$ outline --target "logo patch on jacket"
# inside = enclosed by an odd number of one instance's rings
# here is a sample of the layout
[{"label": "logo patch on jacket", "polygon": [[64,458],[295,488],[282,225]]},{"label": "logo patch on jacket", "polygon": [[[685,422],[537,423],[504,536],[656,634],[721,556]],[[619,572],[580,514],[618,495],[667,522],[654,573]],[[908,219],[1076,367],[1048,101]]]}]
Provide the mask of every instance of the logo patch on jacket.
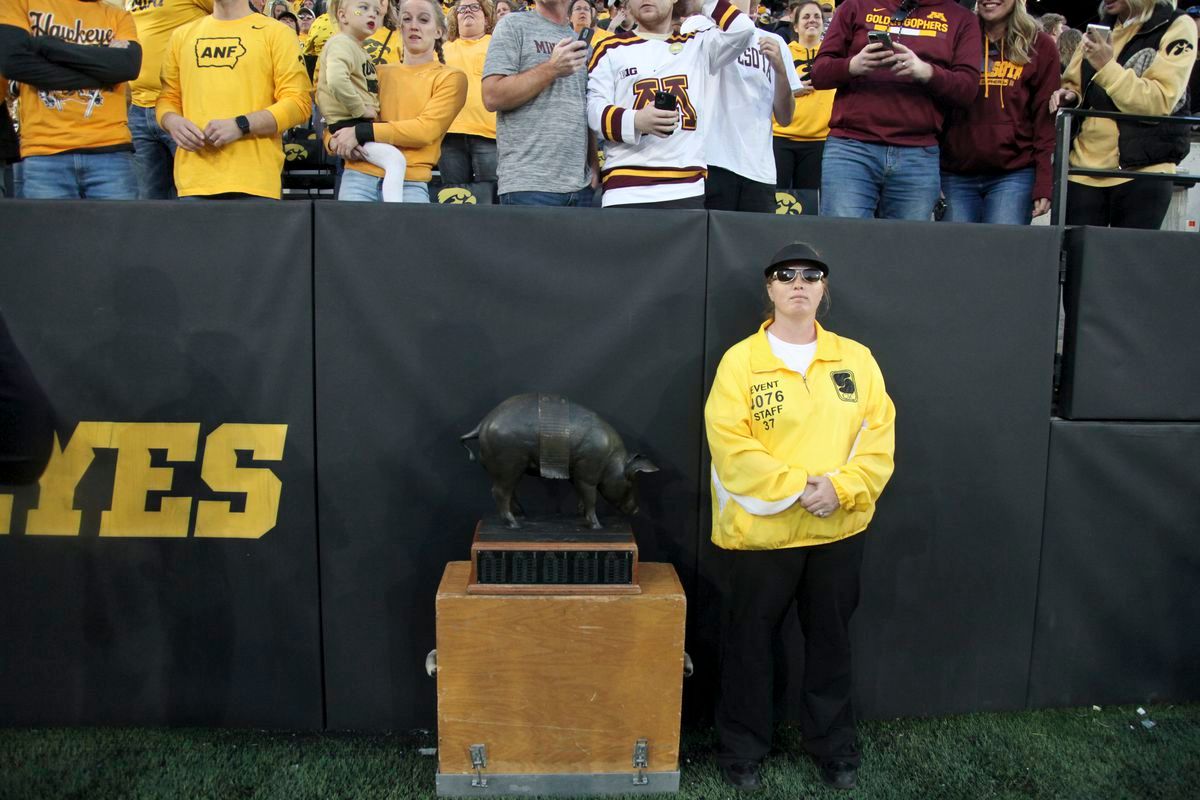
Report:
[{"label": "logo patch on jacket", "polygon": [[834,384],[839,398],[844,401],[857,403],[858,399],[857,388],[853,372],[849,370],[842,370],[831,373],[831,378]]},{"label": "logo patch on jacket", "polygon": [[1174,57],[1179,56],[1194,49],[1192,44],[1188,41],[1183,39],[1179,39],[1169,43],[1166,48],[1167,54]]}]

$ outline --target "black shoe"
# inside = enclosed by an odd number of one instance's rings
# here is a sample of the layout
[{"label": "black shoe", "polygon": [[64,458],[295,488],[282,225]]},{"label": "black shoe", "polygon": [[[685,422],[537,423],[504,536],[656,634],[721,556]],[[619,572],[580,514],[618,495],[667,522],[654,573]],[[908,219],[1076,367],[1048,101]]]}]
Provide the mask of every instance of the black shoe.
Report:
[{"label": "black shoe", "polygon": [[720,770],[722,778],[727,784],[740,791],[756,791],[762,788],[758,764],[751,761],[740,761],[721,765]]},{"label": "black shoe", "polygon": [[820,773],[823,781],[828,785],[837,789],[852,789],[856,787],[857,781],[857,767],[846,761],[825,761],[820,763]]}]

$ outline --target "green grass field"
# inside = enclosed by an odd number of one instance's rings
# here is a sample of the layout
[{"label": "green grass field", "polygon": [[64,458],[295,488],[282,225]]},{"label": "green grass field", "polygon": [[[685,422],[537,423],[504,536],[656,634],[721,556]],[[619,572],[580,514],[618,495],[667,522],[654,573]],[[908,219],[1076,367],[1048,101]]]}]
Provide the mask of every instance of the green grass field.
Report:
[{"label": "green grass field", "polygon": [[[811,763],[798,754],[799,732],[784,727],[764,771],[766,787],[756,798],[1097,798],[1200,798],[1200,705],[1147,706],[1147,717],[1156,724],[1147,729],[1133,707],[968,715],[943,719],[874,721],[860,725],[864,762],[858,790],[843,792],[824,789]],[[432,798],[437,758],[419,754],[418,748],[434,746],[433,735],[292,734],[249,730],[181,729],[0,729],[0,799],[217,798]],[[723,785],[711,760],[714,738],[710,729],[684,731],[680,799],[729,797],[734,794]]]}]

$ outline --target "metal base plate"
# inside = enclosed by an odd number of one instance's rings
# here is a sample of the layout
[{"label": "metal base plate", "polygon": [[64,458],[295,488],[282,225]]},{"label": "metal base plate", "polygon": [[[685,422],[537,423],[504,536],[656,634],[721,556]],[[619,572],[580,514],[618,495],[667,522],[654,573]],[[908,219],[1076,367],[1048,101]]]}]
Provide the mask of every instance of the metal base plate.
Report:
[{"label": "metal base plate", "polygon": [[436,774],[436,792],[439,797],[538,796],[583,796],[676,793],[679,789],[680,771],[643,773],[648,783],[634,786],[633,780],[635,773],[587,774],[485,774],[487,787],[472,786],[475,774]]}]

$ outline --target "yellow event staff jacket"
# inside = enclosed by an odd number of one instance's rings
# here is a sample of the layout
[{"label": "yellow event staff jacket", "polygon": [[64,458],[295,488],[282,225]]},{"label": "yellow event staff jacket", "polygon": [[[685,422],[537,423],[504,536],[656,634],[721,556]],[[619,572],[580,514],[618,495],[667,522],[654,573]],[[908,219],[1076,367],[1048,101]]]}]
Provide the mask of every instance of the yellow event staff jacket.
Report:
[{"label": "yellow event staff jacket", "polygon": [[[706,430],[712,459],[712,541],[719,547],[734,550],[778,549],[828,543],[862,532],[873,517],[876,502],[893,471],[895,409],[886,391],[882,374],[867,347],[827,331],[817,324],[817,351],[806,376],[788,369],[770,348],[764,323],[757,333],[728,349],[721,362],[705,407]],[[829,476],[842,508],[824,519],[808,513],[797,501],[806,488],[809,476]]]}]

